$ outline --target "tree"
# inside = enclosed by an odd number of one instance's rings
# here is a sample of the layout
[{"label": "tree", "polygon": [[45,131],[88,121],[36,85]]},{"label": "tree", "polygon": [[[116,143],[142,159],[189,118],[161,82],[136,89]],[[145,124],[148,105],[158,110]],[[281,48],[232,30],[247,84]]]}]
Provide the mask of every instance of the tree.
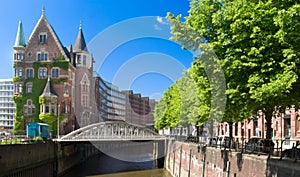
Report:
[{"label": "tree", "polygon": [[166,128],[171,128],[176,127],[179,121],[181,103],[180,98],[179,90],[177,86],[172,84],[164,94],[157,105],[154,110],[155,128],[159,129]]},{"label": "tree", "polygon": [[223,68],[226,79],[226,85],[227,105],[225,114],[223,121],[234,122],[253,115],[259,109],[263,110],[267,123],[267,138],[271,138],[271,124],[272,114],[275,106],[288,106],[292,104],[298,104],[299,77],[299,51],[299,34],[289,33],[290,26],[300,28],[294,23],[299,21],[299,6],[296,1],[288,1],[262,0],[258,1],[250,0],[235,0],[231,1],[205,0],[191,0],[190,7],[189,16],[185,17],[185,21],[181,23],[181,16],[176,17],[172,14],[168,14],[169,21],[172,25],[171,29],[173,34],[173,39],[182,43],[184,48],[201,48],[198,42],[203,42],[210,45],[218,57]]}]

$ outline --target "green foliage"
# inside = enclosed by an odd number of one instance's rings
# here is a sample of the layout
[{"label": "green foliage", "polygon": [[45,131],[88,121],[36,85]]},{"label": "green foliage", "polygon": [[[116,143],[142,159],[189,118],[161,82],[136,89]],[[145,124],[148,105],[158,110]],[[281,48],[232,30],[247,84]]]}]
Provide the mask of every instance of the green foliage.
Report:
[{"label": "green foliage", "polygon": [[[61,68],[65,70],[68,70],[69,64],[69,62],[65,60],[63,56],[59,56],[52,62],[35,62],[33,63],[34,71],[34,78],[26,79],[24,81],[23,89],[23,93],[18,95],[13,96],[13,100],[15,101],[16,109],[16,119],[14,129],[16,131],[21,130],[26,127],[23,127],[23,123],[24,119],[28,119],[33,121],[36,122],[40,122],[39,115],[40,111],[40,107],[39,105],[46,101],[39,97],[42,93],[45,87],[47,80],[48,79],[38,79],[39,72],[38,74],[38,72],[40,67],[44,67],[48,68],[57,67]],[[35,111],[33,115],[27,116],[24,117],[23,110],[24,105],[26,104],[28,99],[31,99],[33,104],[35,105]],[[57,78],[59,79],[54,79],[52,80],[52,84],[59,84],[67,81],[67,78]],[[32,84],[32,93],[26,93],[26,83],[28,83],[29,82],[33,83]],[[22,67],[23,63],[19,62],[15,62],[16,67]]]},{"label": "green foliage", "polygon": [[45,67],[49,69],[51,69],[53,67],[57,67],[62,68],[62,69],[67,71],[69,67],[69,62],[66,60],[55,60],[52,62],[35,62],[33,63],[34,67],[34,70],[37,71],[39,71],[37,70],[41,67]]},{"label": "green foliage", "polygon": [[39,99],[39,103],[40,105],[45,104],[45,98],[40,96]]},{"label": "green foliage", "polygon": [[58,84],[62,83],[67,82],[67,78],[60,78],[56,79],[52,79],[51,82],[54,84]]},{"label": "green foliage", "polygon": [[155,126],[157,129],[161,129],[165,127],[170,127],[172,128],[178,125],[179,120],[181,103],[180,98],[179,90],[177,86],[173,85],[174,86],[169,87],[167,91],[164,94],[164,98],[161,99],[156,107],[154,111]]},{"label": "green foliage", "polygon": [[[212,48],[219,60],[223,68],[226,79],[226,86],[227,104],[225,114],[222,121],[235,122],[247,118],[260,109],[264,111],[267,121],[267,138],[270,138],[271,132],[271,117],[275,106],[280,106],[284,107],[293,104],[298,105],[300,84],[299,79],[299,71],[300,62],[299,58],[300,44],[300,7],[297,1],[286,1],[262,0],[258,1],[246,0],[220,1],[216,0],[191,0],[190,5],[189,16],[185,17],[183,23],[180,15],[176,16],[170,13],[167,18],[171,24],[172,39],[181,43],[184,49],[201,50],[200,56],[194,56],[202,61],[203,55],[208,53],[203,44],[209,44]],[[198,93],[200,100],[207,100],[199,104],[208,106],[214,102],[208,103],[207,96],[214,96],[212,92],[218,87],[210,88],[204,85],[204,91]],[[207,78],[201,73],[197,73],[195,69],[191,69],[193,78],[197,82],[198,90]],[[200,63],[207,73],[211,68],[207,69],[208,64]],[[217,73],[221,70],[212,67],[212,73]],[[209,79],[210,84],[214,83],[214,79]],[[213,56],[210,60],[214,60]]]},{"label": "green foliage", "polygon": [[22,79],[21,77],[14,77],[13,80],[14,84],[15,82],[19,82],[23,80]]},{"label": "green foliage", "polygon": [[13,68],[16,68],[23,67],[23,63],[20,61],[16,61],[14,62],[13,63]]},{"label": "green foliage", "polygon": [[[49,125],[49,130],[53,132],[53,134],[57,134],[57,125],[58,117],[56,115],[50,114],[39,114],[39,116],[40,122],[41,122],[45,123]],[[63,121],[64,117],[64,115],[60,115],[59,120],[60,124]]]},{"label": "green foliage", "polygon": [[43,138],[39,136],[37,136],[32,139],[35,141],[43,141]]}]

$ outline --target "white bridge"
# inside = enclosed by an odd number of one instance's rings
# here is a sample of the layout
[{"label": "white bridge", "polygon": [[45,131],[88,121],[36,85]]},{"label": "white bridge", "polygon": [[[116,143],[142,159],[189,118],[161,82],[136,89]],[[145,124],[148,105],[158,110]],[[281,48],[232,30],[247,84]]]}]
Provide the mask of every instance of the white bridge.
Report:
[{"label": "white bridge", "polygon": [[59,139],[56,140],[59,141],[64,142],[85,141],[134,141],[157,140],[161,140],[165,139],[165,137],[145,127],[137,125],[135,125],[120,121],[105,121],[107,122],[102,122],[89,125],[76,130],[68,134],[63,136]]}]

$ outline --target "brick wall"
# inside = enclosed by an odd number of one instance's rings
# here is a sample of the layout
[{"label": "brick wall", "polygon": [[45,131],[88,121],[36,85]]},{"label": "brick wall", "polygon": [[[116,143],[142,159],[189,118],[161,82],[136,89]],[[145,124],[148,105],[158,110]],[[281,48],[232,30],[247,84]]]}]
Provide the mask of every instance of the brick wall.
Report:
[{"label": "brick wall", "polygon": [[173,143],[169,143],[169,147],[167,156],[165,159],[165,167],[173,176],[178,177],[217,177],[221,176],[240,177],[283,177],[287,176],[292,177],[300,176],[299,164],[291,162],[286,160],[282,161],[274,159],[268,159],[268,157],[264,155],[258,156],[259,155],[242,154],[238,152],[234,152],[217,148],[207,147],[206,150],[201,151],[201,149],[198,150],[198,145],[186,143],[177,142]]}]

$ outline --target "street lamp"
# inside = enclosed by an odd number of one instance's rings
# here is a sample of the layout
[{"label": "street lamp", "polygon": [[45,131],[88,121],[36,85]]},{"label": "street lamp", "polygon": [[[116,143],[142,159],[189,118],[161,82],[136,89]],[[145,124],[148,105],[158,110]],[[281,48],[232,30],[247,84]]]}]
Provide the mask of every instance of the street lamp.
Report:
[{"label": "street lamp", "polygon": [[60,103],[58,106],[57,114],[58,112],[57,116],[58,114],[57,119],[57,139],[60,139],[59,134],[59,128],[60,122],[59,124],[60,120],[59,122],[60,118],[59,120],[60,112]]}]

